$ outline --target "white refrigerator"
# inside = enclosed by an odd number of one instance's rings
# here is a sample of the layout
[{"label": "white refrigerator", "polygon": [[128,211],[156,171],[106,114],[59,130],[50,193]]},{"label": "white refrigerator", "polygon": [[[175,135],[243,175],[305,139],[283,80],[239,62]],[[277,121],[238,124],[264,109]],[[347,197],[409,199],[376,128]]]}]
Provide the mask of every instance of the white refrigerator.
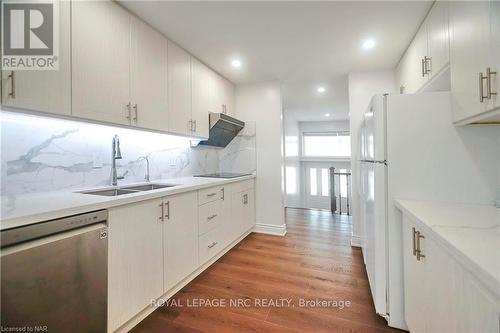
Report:
[{"label": "white refrigerator", "polygon": [[358,156],[360,212],[362,250],[376,312],[387,320],[390,326],[405,329],[402,248],[401,216],[394,204],[395,199],[405,199],[492,204],[497,193],[499,155],[498,150],[500,130],[492,128],[458,128],[453,125],[451,110],[452,97],[449,92],[428,93],[401,95],[375,95],[366,110],[360,130],[361,140]]}]

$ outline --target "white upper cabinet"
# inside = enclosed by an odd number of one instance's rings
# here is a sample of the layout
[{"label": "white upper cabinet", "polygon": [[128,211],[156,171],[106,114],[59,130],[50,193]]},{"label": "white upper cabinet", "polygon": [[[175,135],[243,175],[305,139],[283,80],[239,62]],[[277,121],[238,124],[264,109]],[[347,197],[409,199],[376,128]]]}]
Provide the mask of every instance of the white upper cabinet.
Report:
[{"label": "white upper cabinet", "polygon": [[222,77],[213,71],[211,74],[210,91],[211,99],[211,103],[210,112],[219,113],[224,113],[224,86],[224,82]]},{"label": "white upper cabinet", "polygon": [[130,38],[131,16],[125,9],[110,1],[71,1],[72,11],[72,114],[78,117],[101,121],[127,125],[131,124],[130,85],[130,67],[131,47]]},{"label": "white upper cabinet", "polygon": [[193,134],[198,137],[208,138],[209,132],[209,112],[211,101],[210,91],[211,75],[211,70],[206,66],[196,59],[192,57],[192,119],[194,123],[193,130]]},{"label": "white upper cabinet", "polygon": [[67,1],[54,1],[54,5],[59,6],[59,70],[25,71],[2,71],[2,80],[1,84],[2,92],[2,105],[10,107],[20,108],[49,113],[65,115],[70,115],[71,111],[71,86],[70,19],[70,3]]},{"label": "white upper cabinet", "polygon": [[140,127],[158,130],[168,130],[167,78],[167,40],[159,33],[141,20],[132,16],[131,23],[132,62],[131,65],[131,86],[132,120],[133,124]]},{"label": "white upper cabinet", "polygon": [[229,81],[225,79],[224,82],[224,110],[226,114],[233,116],[235,115],[235,89],[233,84]]},{"label": "white upper cabinet", "polygon": [[439,1],[434,4],[425,20],[422,24],[402,58],[396,69],[396,75],[401,93],[415,93],[423,89],[433,78],[438,76],[449,63],[449,35],[448,12],[448,3]]},{"label": "white upper cabinet", "polygon": [[190,54],[172,42],[168,41],[168,79],[167,83],[168,87],[169,131],[180,134],[191,135],[194,128],[191,116],[191,58]]},{"label": "white upper cabinet", "polygon": [[480,75],[484,74],[489,63],[490,37],[490,6],[489,2],[454,2],[450,4],[450,51],[451,73],[451,84],[454,119],[457,122],[488,111],[488,99],[481,100],[481,90],[483,90],[483,97],[486,92],[486,84],[479,85]]},{"label": "white upper cabinet", "polygon": [[425,68],[427,59],[427,30],[425,24],[424,24],[415,36],[415,37],[407,51],[408,55],[408,61],[407,66],[409,66],[407,71],[409,75],[405,91],[407,93],[415,93],[428,81],[428,75]]},{"label": "white upper cabinet", "polygon": [[444,1],[436,1],[426,20],[428,45],[428,62],[427,67],[430,77],[431,77],[439,73],[449,62],[449,45],[448,2]]},{"label": "white upper cabinet", "polygon": [[[494,106],[498,108],[500,105],[500,45],[500,1],[492,1],[491,4],[490,14],[492,38],[491,39],[492,45],[491,60],[492,66],[492,70],[498,73],[492,77],[492,91],[498,94],[493,96],[494,100]],[[500,117],[497,111],[497,120],[500,121]]]}]

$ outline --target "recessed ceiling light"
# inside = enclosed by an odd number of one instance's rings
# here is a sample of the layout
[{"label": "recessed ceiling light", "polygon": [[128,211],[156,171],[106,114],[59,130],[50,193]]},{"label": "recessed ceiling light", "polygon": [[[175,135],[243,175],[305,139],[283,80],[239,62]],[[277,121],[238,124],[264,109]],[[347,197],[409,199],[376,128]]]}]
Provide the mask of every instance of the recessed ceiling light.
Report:
[{"label": "recessed ceiling light", "polygon": [[236,68],[240,68],[241,66],[242,65],[240,60],[236,59],[233,59],[231,63],[232,67]]},{"label": "recessed ceiling light", "polygon": [[366,40],[363,44],[363,48],[366,49],[372,49],[375,45],[375,41],[373,39],[370,39]]},{"label": "recessed ceiling light", "polygon": [[327,90],[323,87],[318,87],[317,90],[319,93],[323,93]]},{"label": "recessed ceiling light", "polygon": [[330,117],[330,113],[325,113],[325,117]]}]

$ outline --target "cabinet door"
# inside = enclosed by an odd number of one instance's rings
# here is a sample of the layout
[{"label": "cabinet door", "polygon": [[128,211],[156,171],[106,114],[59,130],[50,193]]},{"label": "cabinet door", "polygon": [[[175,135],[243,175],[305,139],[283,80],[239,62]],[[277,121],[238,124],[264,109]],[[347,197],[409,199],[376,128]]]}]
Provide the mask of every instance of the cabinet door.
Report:
[{"label": "cabinet door", "polygon": [[[463,284],[464,274],[462,269],[454,259],[432,240],[426,238],[425,265],[425,278],[424,278],[426,289],[424,299],[423,297],[424,304],[430,308],[425,317],[426,323],[426,330],[429,332],[463,332],[463,310],[461,306],[463,303]],[[421,315],[420,320],[425,319]]]},{"label": "cabinet door", "polygon": [[210,111],[217,113],[223,113],[224,97],[224,83],[222,77],[216,73],[212,71],[211,74],[211,86],[210,90],[211,98],[211,107]]},{"label": "cabinet door", "polygon": [[432,8],[427,19],[428,45],[428,55],[430,58],[428,65],[431,77],[439,73],[449,62],[449,39],[448,16],[448,2],[442,1],[437,1]]},{"label": "cabinet door", "polygon": [[[71,74],[70,43],[70,3],[67,1],[53,1],[55,6],[59,8],[59,70],[25,71],[2,71],[2,80],[1,84],[2,90],[2,105],[6,106],[26,109],[43,112],[67,115],[71,115]],[[14,80],[10,76],[13,72]],[[10,95],[14,91],[14,96]]]},{"label": "cabinet door", "polygon": [[120,124],[130,124],[129,114],[130,90],[130,14],[124,9],[112,1],[71,1],[72,31],[72,115],[79,117]]},{"label": "cabinet door", "polygon": [[166,292],[191,273],[198,268],[198,207],[197,192],[194,191],[168,197],[164,199],[165,207],[164,212],[165,216],[163,224],[164,268],[164,292]]},{"label": "cabinet door", "polygon": [[488,65],[490,45],[490,6],[489,2],[465,2],[457,1],[449,3],[450,15],[450,54],[451,84],[452,102],[454,121],[459,121],[485,112],[488,108],[488,104],[487,99],[481,104],[478,80],[479,80],[479,73],[484,73]]},{"label": "cabinet door", "polygon": [[428,56],[427,49],[427,31],[425,22],[424,22],[415,36],[407,51],[408,53],[408,72],[409,74],[406,92],[409,93],[415,93],[426,83],[428,79],[428,75],[425,74],[422,63],[424,57]]},{"label": "cabinet door", "polygon": [[172,42],[168,41],[168,100],[169,122],[169,131],[181,134],[191,135],[191,55]]},{"label": "cabinet door", "polygon": [[234,86],[230,81],[226,80],[224,80],[224,111],[229,115],[234,116],[235,114],[235,95]]},{"label": "cabinet door", "polygon": [[255,199],[254,190],[250,189],[243,192],[243,211],[244,227],[244,231],[247,231],[251,229],[255,226]]},{"label": "cabinet door", "polygon": [[465,320],[465,327],[460,331],[465,332],[482,332],[495,333],[500,332],[500,306],[499,301],[494,299],[492,295],[481,285],[477,281],[474,277],[467,273],[464,280],[464,307],[463,316]]},{"label": "cabinet door", "polygon": [[145,23],[137,18],[132,17],[131,22],[132,61],[131,68],[131,89],[132,115],[133,125],[150,129],[168,131],[167,79],[167,41],[162,35]]},{"label": "cabinet door", "polygon": [[160,200],[152,200],[109,209],[108,278],[108,323],[109,331],[113,331],[150,304],[155,299],[163,294],[163,245],[162,230],[163,226],[159,219],[161,215]]},{"label": "cabinet door", "polygon": [[396,75],[397,85],[399,89],[399,93],[404,94],[409,92],[409,82],[411,74],[409,68],[410,67],[409,62],[409,53],[407,50],[401,59],[396,69]]},{"label": "cabinet door", "polygon": [[231,216],[227,223],[231,225],[231,229],[233,230],[233,235],[238,236],[244,233],[245,229],[245,217],[244,219],[245,211],[243,201],[243,192],[239,191],[234,191],[231,196]]},{"label": "cabinet door", "polygon": [[210,69],[195,58],[192,58],[192,118],[195,122],[194,127],[194,135],[201,137],[208,138],[209,132],[209,110],[211,101],[210,98]]},{"label": "cabinet door", "polygon": [[491,63],[492,71],[496,71],[498,73],[492,77],[492,91],[497,93],[497,95],[493,96],[494,102],[493,100],[494,105],[491,107],[500,107],[500,1],[491,1],[491,7],[490,14],[491,24],[492,38],[491,36],[492,54]]},{"label": "cabinet door", "polygon": [[[403,240],[404,292],[405,317],[408,327],[411,332],[425,332],[426,305],[425,301],[425,258],[421,258],[419,262],[413,252],[414,247],[413,234],[413,229],[415,226],[405,217],[403,217]],[[422,248],[424,252],[426,251]]]}]

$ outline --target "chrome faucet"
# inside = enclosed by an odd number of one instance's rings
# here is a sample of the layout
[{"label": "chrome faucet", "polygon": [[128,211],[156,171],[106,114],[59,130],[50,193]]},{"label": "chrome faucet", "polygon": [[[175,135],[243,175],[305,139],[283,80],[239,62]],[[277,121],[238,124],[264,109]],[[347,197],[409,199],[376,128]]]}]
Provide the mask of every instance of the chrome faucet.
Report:
[{"label": "chrome faucet", "polygon": [[119,179],[124,179],[125,175],[128,173],[128,169],[122,176],[117,176],[116,164],[116,160],[118,159],[122,159],[122,157],[120,147],[120,143],[118,135],[114,135],[112,142],[112,151],[111,172],[111,184],[112,186],[116,186]]},{"label": "chrome faucet", "polygon": [[147,161],[146,162],[146,172],[145,177],[144,179],[148,182],[150,182],[150,163],[149,158],[146,154],[146,156],[139,157],[138,161],[143,160]]}]

